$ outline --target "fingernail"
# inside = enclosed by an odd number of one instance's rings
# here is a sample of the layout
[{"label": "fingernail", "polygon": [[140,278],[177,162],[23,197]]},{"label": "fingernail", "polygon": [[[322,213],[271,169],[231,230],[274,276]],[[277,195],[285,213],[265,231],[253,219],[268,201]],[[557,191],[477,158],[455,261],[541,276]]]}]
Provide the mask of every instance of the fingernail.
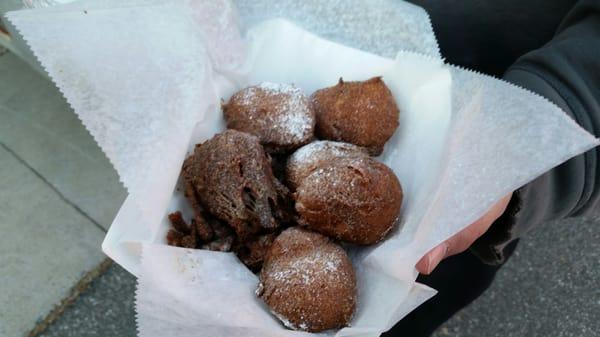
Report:
[{"label": "fingernail", "polygon": [[443,243],[439,245],[432,251],[428,255],[427,267],[426,269],[428,274],[432,272],[442,260],[445,257],[448,250],[448,245],[445,243]]}]

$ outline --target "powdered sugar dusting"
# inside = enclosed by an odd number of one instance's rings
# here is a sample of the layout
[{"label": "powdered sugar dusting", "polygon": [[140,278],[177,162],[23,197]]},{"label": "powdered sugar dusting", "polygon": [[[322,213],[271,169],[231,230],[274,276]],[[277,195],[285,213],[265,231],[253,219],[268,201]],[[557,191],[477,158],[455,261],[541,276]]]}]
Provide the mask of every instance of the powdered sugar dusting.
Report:
[{"label": "powdered sugar dusting", "polygon": [[298,326],[297,326],[291,322],[286,318],[282,315],[272,310],[270,310],[272,314],[278,318],[282,323],[284,326],[290,329],[297,330],[300,328],[304,327],[303,331],[304,330],[307,328],[305,323],[302,323]]},{"label": "powdered sugar dusting", "polygon": [[299,141],[312,134],[313,127],[311,119],[308,117],[310,113],[308,106],[305,104],[300,104],[300,99],[295,99],[286,102],[282,110],[288,111],[288,113],[279,115],[279,118],[273,121],[274,123],[273,127],[278,128],[285,129],[293,139]]},{"label": "powdered sugar dusting", "polygon": [[270,310],[271,313],[281,321],[284,326],[290,329],[295,330],[300,330],[304,331],[308,330],[308,325],[304,322],[302,322],[296,325],[290,321],[282,315],[272,310]]},{"label": "powdered sugar dusting", "polygon": [[326,140],[324,141],[316,141],[306,145],[297,150],[290,158],[290,162],[299,163],[304,163],[318,161],[324,159],[333,159],[350,156],[358,156],[363,157],[367,156],[366,150],[353,144]]},{"label": "powdered sugar dusting", "polygon": [[298,188],[304,179],[316,170],[328,165],[338,162],[339,158],[352,164],[356,160],[369,157],[365,149],[351,144],[332,141],[316,141],[300,148],[289,157],[286,169],[287,179],[292,189]]},{"label": "powdered sugar dusting", "polygon": [[274,93],[296,94],[301,93],[300,89],[290,84],[279,83],[267,82],[263,82],[258,85],[258,87],[264,90],[270,91]]},{"label": "powdered sugar dusting", "polygon": [[339,270],[340,263],[338,254],[334,251],[325,252],[318,250],[316,250],[296,260],[285,268],[274,270],[269,274],[269,277],[275,280],[285,282],[292,282],[296,283],[300,281],[302,283],[308,285],[312,284],[315,280],[323,277],[327,277],[330,279],[339,279],[339,275],[337,273]]},{"label": "powdered sugar dusting", "polygon": [[[263,82],[258,85],[243,89],[239,98],[241,104],[249,108],[248,114],[250,119],[255,119],[255,122],[263,124],[261,128],[273,130],[275,133],[280,134],[282,139],[289,139],[294,142],[301,141],[311,137],[314,129],[314,115],[310,107],[309,101],[300,88],[298,88],[290,84],[283,84],[267,82]],[[273,106],[269,107],[270,113],[262,119],[262,121],[257,120],[258,113],[253,108],[261,105],[260,99],[270,98],[268,96],[277,96],[277,103]]]},{"label": "powdered sugar dusting", "polygon": [[[358,200],[351,197],[346,199],[344,196],[355,196],[357,192],[355,188],[358,179],[362,180],[363,178],[357,175],[351,176],[341,173],[339,168],[328,166],[323,168],[319,168],[311,172],[310,177],[310,186],[322,187],[329,186],[328,188],[335,188],[338,195],[339,201],[345,200],[347,203],[355,201],[357,206],[359,205],[361,200]],[[345,158],[343,163],[358,170],[362,165],[360,163],[362,158]],[[347,224],[350,225],[357,224],[357,220],[349,216],[346,220]],[[362,204],[366,204],[366,200],[362,200]]]}]

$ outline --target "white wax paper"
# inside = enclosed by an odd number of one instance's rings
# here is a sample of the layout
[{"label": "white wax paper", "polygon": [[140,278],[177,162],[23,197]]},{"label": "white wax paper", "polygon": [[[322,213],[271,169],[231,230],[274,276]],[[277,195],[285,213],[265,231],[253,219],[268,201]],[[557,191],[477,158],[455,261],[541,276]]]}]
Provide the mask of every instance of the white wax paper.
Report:
[{"label": "white wax paper", "polygon": [[243,28],[248,28],[266,19],[279,18],[285,18],[311,32],[317,32],[323,38],[382,56],[393,58],[399,50],[412,51],[440,58],[439,50],[428,15],[421,7],[404,1],[388,0],[280,0],[276,1],[268,0],[232,0],[239,10]]},{"label": "white wax paper", "polygon": [[348,251],[358,274],[359,302],[351,327],[321,335],[354,336],[377,336],[435,293],[432,289],[416,283],[415,264],[424,253],[477,219],[497,200],[547,170],[596,145],[597,141],[555,106],[540,97],[504,82],[444,64],[441,59],[403,51],[393,60],[330,42],[279,19],[252,26],[245,41],[239,35],[232,6],[227,1],[131,1],[81,2],[49,9],[12,13],[8,17],[21,32],[41,62],[115,166],[130,193],[106,237],[103,248],[108,255],[138,277],[137,307],[139,336],[270,336],[309,335],[284,329],[253,294],[258,280],[232,254],[166,247],[167,213],[178,209],[189,215],[189,207],[176,185],[185,153],[197,142],[207,139],[224,128],[218,102],[242,87],[262,81],[294,83],[308,94],[319,88],[335,84],[340,76],[347,80],[362,80],[382,74],[401,110],[400,126],[379,159],[390,165],[403,184],[405,195],[399,226],[380,246]]}]

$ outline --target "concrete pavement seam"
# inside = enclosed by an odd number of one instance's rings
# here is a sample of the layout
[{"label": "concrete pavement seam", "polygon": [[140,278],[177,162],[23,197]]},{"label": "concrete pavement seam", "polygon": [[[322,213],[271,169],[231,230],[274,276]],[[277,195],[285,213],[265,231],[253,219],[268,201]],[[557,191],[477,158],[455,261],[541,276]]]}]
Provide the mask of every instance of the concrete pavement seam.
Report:
[{"label": "concrete pavement seam", "polygon": [[34,337],[38,335],[48,328],[48,326],[61,316],[67,307],[74,303],[78,296],[86,290],[96,278],[105,272],[112,264],[112,260],[105,258],[101,263],[91,270],[85,273],[83,277],[71,288],[67,297],[62,300],[41,320],[37,324],[25,337]]},{"label": "concrete pavement seam", "polygon": [[106,231],[98,222],[89,215],[77,205],[65,196],[41,174],[34,168],[30,165],[14,151],[12,149],[2,142],[0,142],[0,146],[12,155],[16,159],[30,170],[50,188],[54,192],[66,203],[91,222],[100,230],[106,234]]}]

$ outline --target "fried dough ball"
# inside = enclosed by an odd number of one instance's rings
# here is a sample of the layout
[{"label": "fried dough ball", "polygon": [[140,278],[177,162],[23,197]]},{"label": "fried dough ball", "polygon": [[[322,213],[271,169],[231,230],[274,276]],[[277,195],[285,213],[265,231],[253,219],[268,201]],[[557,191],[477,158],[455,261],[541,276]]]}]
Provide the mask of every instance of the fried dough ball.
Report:
[{"label": "fried dough ball", "polygon": [[299,223],[310,229],[339,240],[359,245],[368,245],[380,242],[393,227],[399,215],[403,196],[401,186],[397,178],[391,169],[372,158],[347,158],[315,170],[302,181],[295,194],[296,200],[295,206],[299,216]]},{"label": "fried dough ball", "polygon": [[367,148],[371,155],[379,155],[383,150],[385,144],[393,134],[399,124],[399,110],[390,91],[380,77],[375,77],[365,81],[351,82],[344,82],[341,78],[337,85],[316,91],[311,97],[317,118],[316,131],[317,136],[324,139],[343,141]]},{"label": "fried dough ball", "polygon": [[281,153],[293,150],[311,141],[314,137],[315,115],[309,100],[300,89],[292,85],[284,84],[277,84],[265,82],[258,85],[247,87],[234,94],[227,103],[223,105],[223,111],[228,128],[250,133],[257,136],[268,153]]},{"label": "fried dough ball", "polygon": [[345,251],[325,236],[296,227],[292,227],[284,231],[275,239],[266,256],[260,275],[260,283],[256,293],[269,307],[274,315],[280,319],[288,328],[312,332],[341,328],[348,325],[353,315],[356,305],[356,280],[353,267]]}]

